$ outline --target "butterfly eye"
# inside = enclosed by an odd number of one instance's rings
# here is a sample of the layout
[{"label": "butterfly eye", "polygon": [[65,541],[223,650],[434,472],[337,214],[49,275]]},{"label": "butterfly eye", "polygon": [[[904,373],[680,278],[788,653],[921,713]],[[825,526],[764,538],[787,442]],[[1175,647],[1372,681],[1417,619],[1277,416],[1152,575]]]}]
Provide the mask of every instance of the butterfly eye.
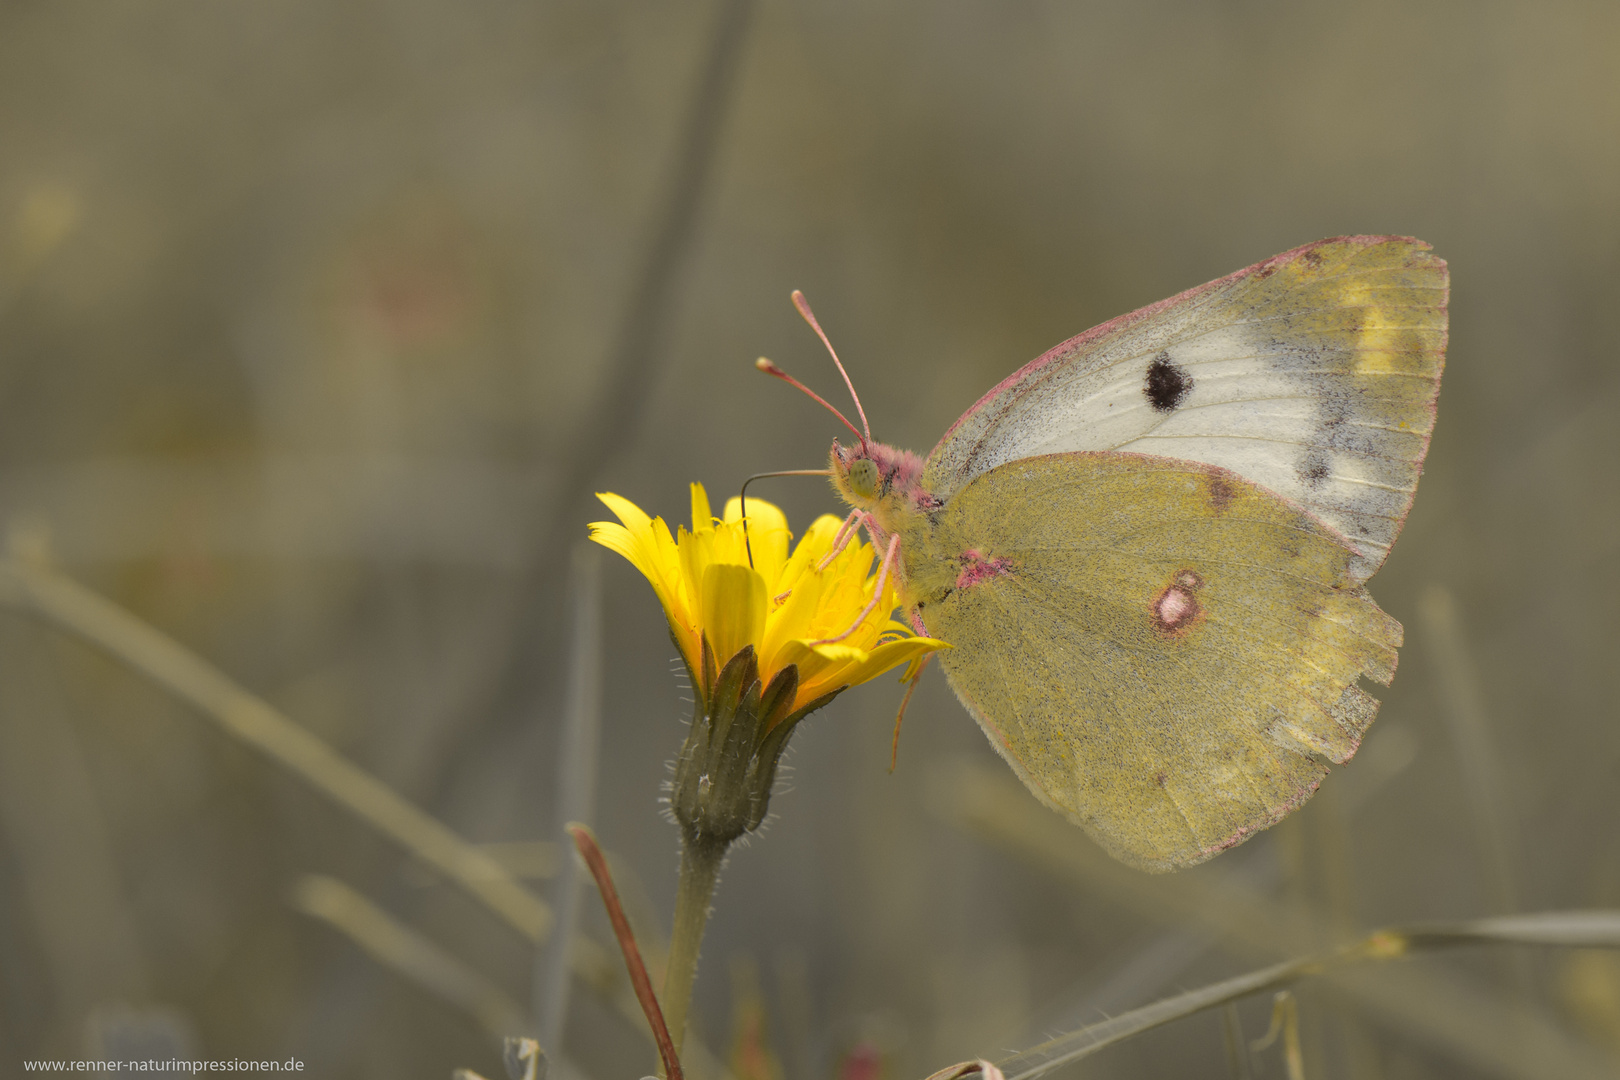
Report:
[{"label": "butterfly eye", "polygon": [[863,498],[872,498],[876,495],[879,478],[878,468],[872,460],[863,458],[852,463],[848,470],[848,480],[851,490],[854,494]]}]

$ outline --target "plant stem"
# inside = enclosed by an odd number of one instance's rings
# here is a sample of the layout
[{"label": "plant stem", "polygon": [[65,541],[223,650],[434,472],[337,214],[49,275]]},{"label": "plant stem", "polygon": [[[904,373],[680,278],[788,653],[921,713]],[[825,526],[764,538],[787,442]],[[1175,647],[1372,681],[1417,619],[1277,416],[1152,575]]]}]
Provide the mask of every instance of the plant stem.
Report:
[{"label": "plant stem", "polygon": [[566,827],[593,875],[620,944],[635,993],[659,1049],[662,1069],[667,1080],[684,1080],[676,1046],[672,1039],[651,985],[643,958],[637,945],[606,861],[589,828],[578,823],[571,823]]},{"label": "plant stem", "polygon": [[700,948],[719,871],[728,843],[700,834],[688,834],[683,840],[673,927],[662,1000],[664,1015],[677,1052],[682,1048]]}]

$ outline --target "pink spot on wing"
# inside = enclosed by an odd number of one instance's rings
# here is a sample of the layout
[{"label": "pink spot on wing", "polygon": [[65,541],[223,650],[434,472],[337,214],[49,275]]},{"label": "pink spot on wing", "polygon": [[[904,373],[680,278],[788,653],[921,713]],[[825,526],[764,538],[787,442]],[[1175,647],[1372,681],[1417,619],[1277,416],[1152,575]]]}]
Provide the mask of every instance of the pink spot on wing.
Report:
[{"label": "pink spot on wing", "polygon": [[1202,577],[1190,569],[1183,569],[1174,574],[1169,584],[1156,595],[1150,605],[1151,620],[1156,630],[1169,637],[1181,638],[1202,620],[1203,610],[1197,595],[1204,585]]},{"label": "pink spot on wing", "polygon": [[1180,589],[1173,589],[1168,591],[1160,601],[1157,610],[1159,621],[1167,627],[1173,627],[1179,624],[1197,604],[1190,595]]},{"label": "pink spot on wing", "polygon": [[1010,574],[1012,570],[1011,560],[1004,557],[987,558],[975,549],[969,549],[957,557],[961,568],[956,583],[956,589],[965,589],[994,577]]}]

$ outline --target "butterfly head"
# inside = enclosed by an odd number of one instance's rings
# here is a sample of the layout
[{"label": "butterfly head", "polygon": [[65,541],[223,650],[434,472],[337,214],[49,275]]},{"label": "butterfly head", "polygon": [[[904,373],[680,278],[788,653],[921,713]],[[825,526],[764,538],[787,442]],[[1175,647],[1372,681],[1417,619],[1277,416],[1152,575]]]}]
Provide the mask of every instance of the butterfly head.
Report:
[{"label": "butterfly head", "polygon": [[923,462],[913,453],[865,439],[847,448],[835,439],[830,453],[829,464],[833,484],[840,497],[852,507],[872,514],[886,525],[923,494],[920,484]]},{"label": "butterfly head", "polygon": [[902,515],[909,510],[931,508],[940,504],[921,488],[923,461],[914,454],[872,440],[870,427],[852,381],[802,294],[796,289],[790,296],[795,307],[822,341],[849,390],[862,426],[858,429],[837,408],[763,356],[756,361],[756,369],[789,383],[833,413],[858,441],[848,448],[834,440],[828,468],[836,491],[851,506],[868,514],[869,526],[874,518],[882,529],[893,532]]}]

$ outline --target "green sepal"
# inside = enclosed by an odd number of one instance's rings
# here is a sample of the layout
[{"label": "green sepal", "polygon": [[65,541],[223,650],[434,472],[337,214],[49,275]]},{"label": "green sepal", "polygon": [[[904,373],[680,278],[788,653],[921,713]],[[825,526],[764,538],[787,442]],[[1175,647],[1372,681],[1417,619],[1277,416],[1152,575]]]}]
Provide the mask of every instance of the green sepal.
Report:
[{"label": "green sepal", "polygon": [[842,686],[796,709],[792,708],[800,677],[792,664],[777,673],[767,687],[761,685],[756,654],[751,644],[718,667],[707,637],[702,638],[700,662],[706,678],[696,689],[693,723],[676,763],[671,808],[688,841],[727,844],[763,823],[781,754],[798,722],[842,693]]}]

